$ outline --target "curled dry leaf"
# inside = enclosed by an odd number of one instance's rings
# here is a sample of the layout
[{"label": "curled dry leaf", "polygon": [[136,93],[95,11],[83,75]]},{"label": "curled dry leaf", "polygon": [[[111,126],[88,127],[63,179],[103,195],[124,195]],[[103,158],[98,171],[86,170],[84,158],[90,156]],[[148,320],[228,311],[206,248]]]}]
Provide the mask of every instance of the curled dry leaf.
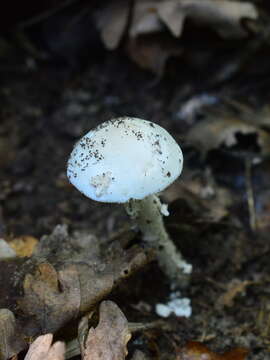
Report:
[{"label": "curled dry leaf", "polygon": [[99,321],[97,328],[90,328],[89,332],[84,345],[83,356],[83,360],[124,360],[127,354],[127,342],[130,340],[131,336],[128,326],[128,321],[118,306],[111,301],[103,301],[100,306]]},{"label": "curled dry leaf", "polygon": [[[131,23],[128,30],[130,38],[134,38],[140,35],[151,34],[160,32],[167,26],[171,33],[176,37],[181,36],[186,19],[191,19],[200,25],[205,24],[214,29],[221,37],[233,37],[237,38],[245,36],[246,32],[242,25],[241,20],[246,18],[255,20],[258,16],[258,12],[252,3],[246,2],[223,0],[215,1],[217,0],[163,0],[159,1],[149,0],[136,0],[132,9]],[[111,50],[117,48],[128,22],[130,2],[123,0],[122,1],[106,5],[96,14],[97,25],[100,30],[102,39],[106,47]]]},{"label": "curled dry leaf", "polygon": [[264,130],[259,128],[252,124],[244,121],[234,116],[225,115],[225,116],[220,115],[215,117],[210,116],[206,119],[193,126],[187,135],[187,141],[199,148],[204,155],[209,151],[218,148],[223,145],[227,147],[231,147],[238,144],[237,136],[238,134],[247,135],[253,134],[257,135],[257,141],[262,155],[268,155],[270,152],[270,138],[269,133]]},{"label": "curled dry leaf", "polygon": [[188,17],[199,24],[205,24],[211,27],[222,37],[233,37],[237,38],[245,36],[246,32],[241,23],[241,20],[246,18],[251,19],[257,19],[258,15],[256,8],[252,3],[246,2],[222,0],[218,1],[214,0],[179,0],[149,1],[137,0],[134,7],[132,21],[129,32],[130,36],[134,37],[142,34],[151,33],[162,30],[162,22],[166,25],[175,37],[180,37],[183,30],[184,23]]},{"label": "curled dry leaf", "polygon": [[26,355],[24,360],[64,360],[65,358],[65,344],[62,342],[57,342],[52,345],[53,338],[53,334],[45,334],[47,335],[42,335],[40,336],[31,344],[29,349]]},{"label": "curled dry leaf", "polygon": [[242,26],[241,21],[243,18],[256,19],[258,15],[256,9],[253,4],[247,2],[220,0],[222,1],[210,0],[170,0],[166,1],[163,1],[158,5],[157,10],[160,17],[170,30],[174,36],[179,37],[182,33],[184,23],[187,17],[195,21],[199,24],[206,24],[214,29],[220,36],[226,37],[234,37],[236,38],[245,36],[246,33]]},{"label": "curled dry leaf", "polygon": [[[232,204],[233,200],[230,192],[226,188],[219,187],[214,184],[206,186],[205,178],[194,177],[182,182],[176,182],[163,192],[162,195],[167,204],[171,204],[180,199],[184,200],[188,205],[192,213],[192,218],[188,221],[204,221],[204,223],[219,223],[224,217],[228,215],[228,207]],[[208,191],[211,196],[204,196]],[[209,185],[211,180],[207,180]]]},{"label": "curled dry leaf", "polygon": [[181,350],[178,356],[178,360],[245,360],[248,354],[248,350],[244,348],[236,348],[221,354],[216,353],[212,351],[206,346],[202,343],[193,341],[189,341]]}]

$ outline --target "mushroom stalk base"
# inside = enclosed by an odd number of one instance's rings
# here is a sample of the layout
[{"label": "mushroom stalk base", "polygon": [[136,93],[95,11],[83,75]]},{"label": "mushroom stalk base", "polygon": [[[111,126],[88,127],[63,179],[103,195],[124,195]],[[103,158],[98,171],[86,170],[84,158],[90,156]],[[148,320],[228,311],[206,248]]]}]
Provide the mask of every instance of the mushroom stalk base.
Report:
[{"label": "mushroom stalk base", "polygon": [[189,276],[192,271],[192,265],[187,263],[170,238],[165,228],[163,220],[163,215],[168,215],[166,205],[162,204],[159,198],[155,195],[151,195],[141,200],[131,200],[125,205],[127,213],[137,222],[139,228],[143,234],[143,237],[147,244],[156,250],[159,264],[164,273],[169,277],[173,284],[183,286],[188,282]]}]

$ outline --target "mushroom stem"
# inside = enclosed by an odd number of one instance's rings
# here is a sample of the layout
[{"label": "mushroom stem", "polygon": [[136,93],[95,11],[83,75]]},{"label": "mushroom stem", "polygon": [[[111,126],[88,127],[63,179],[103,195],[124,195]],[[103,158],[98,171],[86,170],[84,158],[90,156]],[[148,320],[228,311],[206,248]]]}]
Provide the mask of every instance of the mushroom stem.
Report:
[{"label": "mushroom stem", "polygon": [[143,234],[143,238],[152,248],[156,249],[158,261],[161,268],[167,276],[171,279],[173,284],[183,286],[187,282],[192,269],[192,265],[187,263],[180,252],[179,252],[169,236],[165,228],[162,215],[168,216],[169,214],[166,205],[161,203],[160,199],[155,195],[150,195],[141,200],[136,200],[132,199],[128,202],[125,205],[127,213],[137,222],[139,228]]}]

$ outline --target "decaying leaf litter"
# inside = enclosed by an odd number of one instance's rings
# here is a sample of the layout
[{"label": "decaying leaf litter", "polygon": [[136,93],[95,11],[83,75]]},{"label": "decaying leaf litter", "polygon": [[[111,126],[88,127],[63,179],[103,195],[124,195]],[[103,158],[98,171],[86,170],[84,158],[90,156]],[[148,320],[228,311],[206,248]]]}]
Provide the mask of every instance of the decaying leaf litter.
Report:
[{"label": "decaying leaf litter", "polygon": [[[31,22],[18,21],[18,29],[25,32],[15,44],[2,35],[0,66],[2,80],[1,95],[2,103],[0,129],[0,178],[1,294],[0,299],[1,349],[0,358],[6,359],[17,354],[32,343],[25,359],[63,359],[65,350],[68,357],[81,356],[85,359],[125,358],[128,349],[129,357],[139,358],[216,359],[267,359],[269,355],[269,178],[269,123],[268,6],[259,2],[229,1],[161,0],[157,2],[137,0],[132,3],[117,1],[99,6],[80,4],[60,6],[56,3],[40,17],[30,17]],[[65,175],[66,160],[76,139],[93,127],[110,118],[125,115],[131,115],[151,120],[165,127],[182,146],[185,157],[185,168],[181,178],[162,194],[171,214],[166,220],[166,226],[175,243],[194,267],[191,282],[187,288],[174,293],[154,260],[154,253],[145,253],[139,232],[133,229],[121,207],[95,203],[77,193],[68,182]],[[158,304],[168,304],[175,299],[190,299],[192,310],[191,317],[171,315],[160,322],[156,310]],[[73,46],[78,34],[88,47],[88,53],[78,42]],[[36,42],[41,33],[46,46],[40,50]],[[86,39],[85,26],[93,27],[96,31]],[[52,26],[56,21],[59,25],[58,30]],[[56,343],[52,345],[52,332]]]}]

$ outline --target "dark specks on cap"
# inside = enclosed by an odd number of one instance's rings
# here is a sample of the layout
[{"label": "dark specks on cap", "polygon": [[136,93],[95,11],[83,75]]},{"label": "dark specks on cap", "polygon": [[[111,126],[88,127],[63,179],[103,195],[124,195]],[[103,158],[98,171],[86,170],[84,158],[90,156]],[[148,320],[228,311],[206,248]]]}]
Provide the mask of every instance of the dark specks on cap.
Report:
[{"label": "dark specks on cap", "polygon": [[132,130],[133,135],[134,134],[138,141],[143,139],[143,133],[140,131],[138,131]]},{"label": "dark specks on cap", "polygon": [[104,148],[105,146],[107,140],[108,139],[104,138],[101,140],[101,144]]}]

